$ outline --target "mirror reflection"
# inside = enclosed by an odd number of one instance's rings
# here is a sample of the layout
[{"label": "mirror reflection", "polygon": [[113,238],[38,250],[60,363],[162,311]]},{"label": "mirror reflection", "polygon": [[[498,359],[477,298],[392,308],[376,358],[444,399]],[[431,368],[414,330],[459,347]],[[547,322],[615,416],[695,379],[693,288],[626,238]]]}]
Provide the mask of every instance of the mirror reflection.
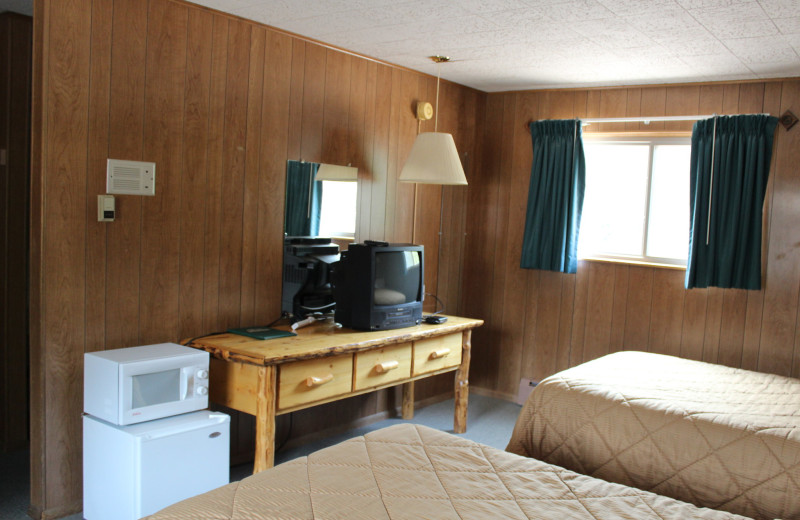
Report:
[{"label": "mirror reflection", "polygon": [[290,160],[287,164],[286,199],[285,206],[282,311],[290,313],[295,321],[313,315],[322,315],[331,312],[335,304],[330,283],[330,266],[340,258],[339,251],[347,248],[347,244],[355,241],[357,216],[357,168]]},{"label": "mirror reflection", "polygon": [[357,216],[357,168],[290,160],[287,164],[285,219],[284,232],[286,236],[300,236],[323,237],[350,242],[355,239]]}]

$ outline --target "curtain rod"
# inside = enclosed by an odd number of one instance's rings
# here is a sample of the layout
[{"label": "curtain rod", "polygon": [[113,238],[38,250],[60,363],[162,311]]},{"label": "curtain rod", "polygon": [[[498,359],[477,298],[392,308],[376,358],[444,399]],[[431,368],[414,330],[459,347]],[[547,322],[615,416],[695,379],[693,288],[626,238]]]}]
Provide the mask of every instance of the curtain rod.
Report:
[{"label": "curtain rod", "polygon": [[[718,115],[719,114],[713,114],[709,115],[698,115],[674,116],[633,117],[607,118],[577,118],[585,125],[593,123],[616,123],[639,122],[646,124],[653,122],[678,121],[694,121],[706,119],[709,119]],[[761,114],[748,114],[751,115],[771,115],[767,113]]]}]

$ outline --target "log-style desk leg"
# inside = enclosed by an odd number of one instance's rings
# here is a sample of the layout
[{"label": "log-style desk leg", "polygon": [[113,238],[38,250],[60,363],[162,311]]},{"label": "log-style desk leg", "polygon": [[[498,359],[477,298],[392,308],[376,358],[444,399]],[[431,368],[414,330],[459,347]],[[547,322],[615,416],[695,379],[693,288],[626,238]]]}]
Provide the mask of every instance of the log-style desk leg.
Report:
[{"label": "log-style desk leg", "polygon": [[[403,388],[403,417],[410,420],[414,414],[414,381],[424,378],[455,371],[455,397],[454,432],[461,433],[466,431],[468,392],[468,375],[471,353],[471,329],[483,324],[481,320],[452,316],[447,324],[386,331],[364,332],[342,329],[331,322],[310,327],[296,337],[282,338],[273,343],[267,343],[229,334],[213,335],[189,342],[191,346],[205,350],[212,354],[210,362],[209,399],[218,404],[256,416],[256,439],[254,473],[273,467],[275,454],[275,419],[277,413],[287,413],[313,406],[402,384]],[[353,369],[353,378],[348,370],[347,381],[353,381],[346,389],[337,387],[336,392],[312,398],[304,398],[293,404],[282,403],[282,410],[278,410],[278,371],[327,357],[345,359],[338,365],[354,367],[360,358],[369,359],[370,351],[396,346],[405,348],[413,367],[406,376],[377,383],[358,386],[357,370]],[[460,339],[462,355],[460,365],[453,357],[447,359],[448,353],[456,351]],[[421,359],[415,358],[419,346]],[[336,348],[340,350],[331,356],[331,350]],[[417,370],[416,361],[424,368]]]},{"label": "log-style desk leg", "polygon": [[407,420],[413,419],[414,415],[415,402],[414,399],[414,381],[402,384],[402,419]]},{"label": "log-style desk leg", "polygon": [[456,372],[455,381],[455,402],[454,433],[465,433],[467,426],[468,396],[468,376],[471,357],[471,330],[467,330],[463,332],[462,343],[462,359],[461,364]]},{"label": "log-style desk leg", "polygon": [[258,384],[256,404],[256,442],[253,474],[257,473],[266,469],[270,468],[274,465],[275,445],[276,382],[276,366],[263,366],[258,369]]}]

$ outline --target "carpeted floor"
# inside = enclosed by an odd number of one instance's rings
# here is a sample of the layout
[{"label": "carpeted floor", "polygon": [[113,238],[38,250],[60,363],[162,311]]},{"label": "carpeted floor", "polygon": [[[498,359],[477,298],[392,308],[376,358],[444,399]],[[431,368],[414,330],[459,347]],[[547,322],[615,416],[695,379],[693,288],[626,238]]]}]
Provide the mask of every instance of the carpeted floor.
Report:
[{"label": "carpeted floor", "polygon": [[[460,436],[497,448],[505,449],[521,406],[513,403],[474,394],[469,396],[468,431]],[[0,455],[0,520],[30,520],[27,513],[29,502],[29,456],[27,450]],[[296,447],[283,450],[276,454],[276,465],[284,462],[359,435],[405,421],[398,418],[380,421],[367,426]],[[450,399],[416,410],[414,419],[409,421],[453,433],[453,400]],[[250,474],[252,470],[252,463],[231,467],[231,481],[238,480]],[[82,515],[67,516],[65,520],[82,520]]]}]

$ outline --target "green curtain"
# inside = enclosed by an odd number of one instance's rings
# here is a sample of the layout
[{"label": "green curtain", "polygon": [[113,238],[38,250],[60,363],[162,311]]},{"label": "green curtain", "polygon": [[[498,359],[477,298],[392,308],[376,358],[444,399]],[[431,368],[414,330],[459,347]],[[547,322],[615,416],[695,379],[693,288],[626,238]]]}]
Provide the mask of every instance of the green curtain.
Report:
[{"label": "green curtain", "polygon": [[580,120],[550,120],[530,123],[533,148],[533,158],[521,259],[521,268],[539,269],[570,273],[575,273],[577,269],[577,254],[578,236],[585,189],[585,163]]},{"label": "green curtain", "polygon": [[322,195],[322,181],[314,181],[319,165],[315,163],[311,163],[295,161],[287,161],[287,178],[285,212],[285,235],[290,236],[318,236]]},{"label": "green curtain", "polygon": [[759,290],[761,281],[762,211],[768,177],[777,118],[765,115],[739,115],[735,116],[721,116],[697,122],[693,127],[690,172],[690,241],[685,284],[686,288],[720,287]]}]

